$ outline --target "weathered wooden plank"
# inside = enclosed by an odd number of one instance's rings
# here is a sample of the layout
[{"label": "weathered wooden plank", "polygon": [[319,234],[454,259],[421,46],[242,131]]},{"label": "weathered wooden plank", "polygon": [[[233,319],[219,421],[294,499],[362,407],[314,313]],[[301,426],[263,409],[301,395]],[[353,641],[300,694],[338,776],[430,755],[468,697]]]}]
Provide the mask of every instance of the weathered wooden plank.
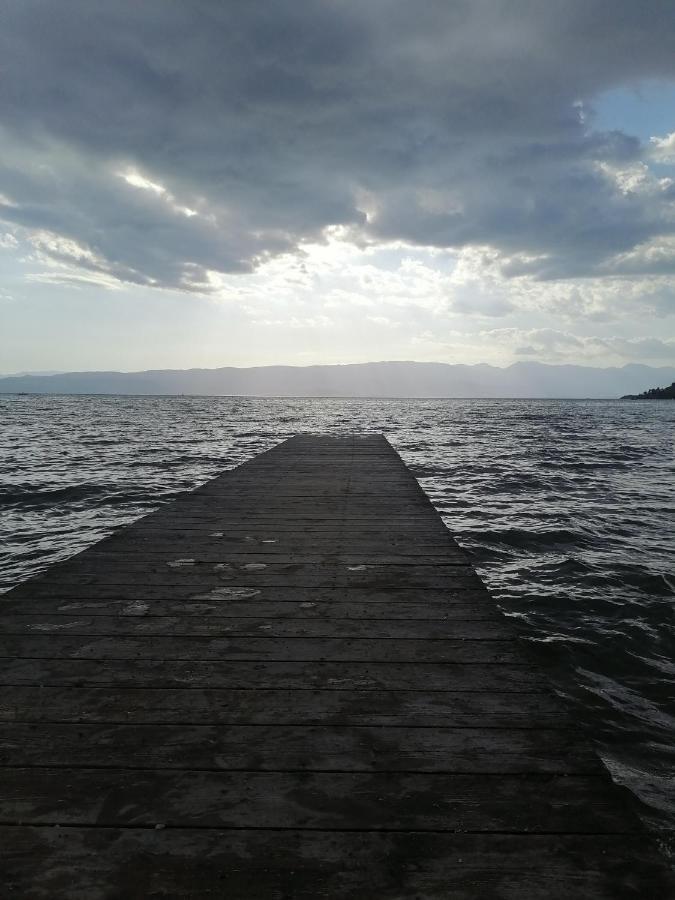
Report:
[{"label": "weathered wooden plank", "polygon": [[244,570],[252,564],[261,563],[267,566],[281,567],[288,565],[314,567],[326,564],[337,569],[355,566],[429,566],[460,565],[467,568],[467,557],[443,551],[412,555],[397,551],[388,553],[381,550],[368,553],[362,547],[349,552],[331,547],[319,553],[313,546],[302,551],[282,552],[275,548],[268,548],[266,552],[258,552],[258,547],[249,547],[248,552],[234,551],[227,553],[217,546],[210,548],[185,542],[166,551],[154,544],[153,551],[148,551],[138,544],[129,550],[116,551],[106,550],[92,551],[54,567],[53,572],[104,572],[122,565],[129,571],[143,570],[162,571],[162,566],[175,567],[177,560],[182,560],[191,552],[192,565],[207,567],[225,563],[236,570]]},{"label": "weathered wooden plank", "polygon": [[296,587],[317,590],[334,588],[374,590],[380,592],[404,588],[418,590],[481,590],[485,587],[472,570],[464,566],[434,567],[402,566],[397,568],[384,566],[353,570],[294,565],[266,565],[266,569],[239,570],[224,563],[224,568],[215,570],[215,565],[197,563],[193,565],[157,568],[139,566],[134,570],[112,566],[106,571],[84,572],[55,570],[52,581],[27,581],[11,593],[10,597],[79,596],[83,590],[90,596],[95,593],[99,596],[129,596],[133,599],[153,596],[192,597],[223,586],[257,588],[285,588],[291,581]]},{"label": "weathered wooden plank", "polygon": [[300,520],[290,521],[279,516],[272,519],[249,515],[243,520],[219,518],[220,528],[214,529],[209,517],[190,519],[168,516],[164,518],[145,517],[116,531],[101,543],[123,541],[136,536],[149,540],[209,539],[216,533],[222,534],[224,539],[236,544],[256,542],[265,538],[274,538],[291,542],[305,539],[304,547],[317,543],[333,541],[338,545],[350,546],[361,536],[366,543],[376,544],[379,534],[385,547],[391,543],[398,545],[405,544],[413,545],[427,540],[447,546],[450,539],[447,530],[440,519],[430,525],[422,518],[396,520],[395,527],[382,534],[381,520],[377,519],[359,521],[358,529],[350,527],[350,519],[345,519],[339,522],[314,520],[304,522]]},{"label": "weathered wooden plank", "polygon": [[17,615],[4,617],[2,624],[3,636],[13,636],[67,633],[69,638],[91,636],[135,637],[143,635],[200,636],[226,637],[230,636],[253,637],[259,636],[282,637],[397,639],[442,639],[481,640],[509,639],[514,636],[507,621],[470,621],[454,619],[450,628],[446,620],[397,620],[313,617],[298,617],[296,609],[296,618],[271,616],[234,618],[135,616],[34,616]]},{"label": "weathered wooden plank", "polygon": [[[386,773],[243,772],[112,769],[56,768],[0,768],[0,823],[95,825],[109,827],[128,825],[154,827],[158,822],[173,827],[207,827],[256,828],[263,821],[268,828],[340,829],[470,832],[609,834],[640,833],[638,821],[620,788],[608,792],[604,778],[597,776],[520,775],[450,775],[443,773],[398,773],[395,780]],[[52,789],[57,778],[68,792],[68,803]]]},{"label": "weathered wooden plank", "polygon": [[[404,479],[387,479],[379,478],[376,471],[371,471],[370,484],[363,480],[352,486],[346,482],[351,477],[347,472],[343,481],[333,481],[332,485],[324,482],[320,471],[307,471],[300,473],[294,481],[292,472],[278,470],[278,481],[261,471],[256,472],[240,469],[232,473],[228,481],[223,479],[213,480],[194,490],[179,494],[171,501],[173,510],[197,508],[212,498],[217,498],[223,511],[227,512],[230,499],[235,505],[241,497],[256,497],[256,515],[272,507],[278,507],[283,499],[296,500],[300,503],[314,496],[342,510],[349,507],[362,508],[368,498],[372,500],[374,506],[391,506],[399,492],[415,502],[405,508],[398,506],[397,515],[407,512],[412,516],[421,516],[429,501],[419,489],[406,484]],[[331,467],[335,464],[331,462],[327,465]]]},{"label": "weathered wooden plank", "polygon": [[173,548],[179,548],[185,543],[193,543],[201,548],[235,554],[332,553],[343,555],[351,553],[370,553],[376,556],[399,555],[425,559],[437,555],[457,556],[458,548],[440,534],[396,531],[387,541],[376,534],[346,534],[342,531],[327,533],[284,530],[275,532],[273,528],[243,529],[234,534],[227,531],[153,529],[139,527],[113,536],[97,546],[96,553],[144,552],[149,553],[161,553]]},{"label": "weathered wooden plank", "polygon": [[550,694],[542,693],[446,691],[430,692],[419,690],[355,690],[334,688],[329,690],[238,689],[130,689],[82,687],[68,690],[46,687],[16,687],[0,700],[0,722],[66,722],[198,724],[272,724],[397,725],[428,727],[560,728],[570,726],[559,704]]},{"label": "weathered wooden plank", "polygon": [[19,636],[4,635],[0,641],[2,655],[30,658],[79,657],[101,659],[128,659],[141,658],[166,660],[272,660],[397,661],[487,663],[515,663],[521,658],[513,640],[388,639],[352,638],[280,638],[261,636],[251,637],[214,638],[210,636],[185,635],[178,637],[162,636],[114,637],[78,636],[60,633],[47,635],[36,634]]},{"label": "weathered wooden plank", "polygon": [[[261,550],[263,540],[271,540],[298,547],[305,552],[313,546],[349,550],[363,546],[373,551],[386,551],[390,546],[398,550],[408,548],[416,552],[423,541],[428,540],[440,550],[444,552],[447,546],[444,536],[439,529],[407,528],[403,523],[391,522],[392,531],[385,539],[384,545],[377,546],[377,519],[370,524],[363,523],[351,528],[348,520],[334,527],[324,527],[320,524],[292,525],[288,522],[263,522],[249,521],[244,528],[241,524],[236,532],[231,531],[233,526],[221,520],[216,526],[202,519],[176,526],[171,522],[166,522],[166,528],[161,527],[159,521],[155,528],[143,521],[143,528],[138,530],[137,535],[148,543],[155,541],[176,542],[183,541],[198,541],[208,546],[226,546],[228,542],[240,552],[247,552],[251,548]],[[137,536],[132,533],[124,538]]]},{"label": "weathered wooden plank", "polygon": [[[321,505],[320,510],[315,502],[295,503],[289,507],[282,503],[274,506],[258,506],[255,515],[250,515],[250,505],[242,502],[240,507],[231,507],[218,513],[214,512],[212,503],[205,499],[203,504],[186,506],[185,512],[175,507],[165,514],[170,525],[183,526],[193,523],[201,527],[229,523],[245,527],[249,521],[263,523],[277,522],[289,528],[297,528],[301,523],[313,528],[314,523],[328,523],[335,527],[342,525],[345,530],[370,524],[374,528],[385,519],[398,527],[400,523],[405,527],[419,525],[428,527],[427,512],[422,510],[403,510],[393,502],[386,506],[376,506],[364,503],[360,506],[349,506],[343,503]],[[158,513],[152,513],[155,521]]]},{"label": "weathered wooden plank", "polygon": [[10,898],[40,900],[146,900],[150,897],[185,897],[191,900],[285,898],[296,900],[363,900],[367,897],[382,900],[446,900],[476,900],[482,898],[500,900],[640,900],[669,897],[673,883],[644,835],[618,836],[522,835],[409,832],[342,832],[295,830],[124,829],[27,827],[0,827],[5,882]]},{"label": "weathered wooden plank", "polygon": [[163,618],[212,620],[253,617],[320,619],[351,619],[371,621],[416,621],[425,620],[433,622],[474,621],[504,622],[491,598],[486,594],[456,595],[442,599],[412,600],[400,599],[398,594],[391,594],[391,602],[381,599],[352,599],[353,592],[326,599],[327,592],[303,591],[267,600],[263,595],[271,592],[255,591],[244,599],[237,599],[237,593],[208,601],[181,601],[157,599],[150,602],[115,600],[26,599],[0,602],[1,629],[18,616],[28,624],[46,617],[54,621],[76,617]]},{"label": "weathered wooden plank", "polygon": [[450,603],[454,597],[463,600],[480,599],[484,601],[490,599],[484,585],[476,575],[453,579],[453,583],[434,588],[411,587],[400,583],[383,587],[337,586],[333,585],[309,586],[283,584],[271,585],[243,585],[220,579],[216,583],[184,581],[172,584],[156,584],[142,580],[129,580],[127,584],[108,583],[90,584],[83,579],[65,583],[41,580],[27,581],[13,589],[0,603],[3,609],[7,603],[27,600],[38,601],[49,599],[74,601],[82,599],[143,601],[156,599],[180,601],[203,600],[208,592],[207,600],[214,601],[220,597],[229,599],[242,594],[233,593],[233,588],[246,589],[246,597],[275,598],[332,599],[337,602],[359,594],[370,602],[396,603],[397,599],[445,596]]},{"label": "weathered wooden plank", "polygon": [[396,586],[441,588],[463,579],[472,584],[476,584],[474,571],[463,561],[457,564],[401,565],[372,563],[342,562],[317,558],[315,562],[265,560],[261,559],[250,561],[245,557],[241,562],[222,559],[218,562],[204,561],[190,557],[179,557],[159,564],[152,560],[126,560],[122,569],[113,559],[93,560],[84,562],[65,562],[52,568],[52,581],[83,584],[114,583],[121,584],[132,583],[142,577],[157,584],[179,584],[185,581],[192,581],[198,584],[216,584],[224,582],[245,585],[286,585],[291,578],[297,586],[388,587]]},{"label": "weathered wooden plank", "polygon": [[[257,660],[253,661],[173,661],[169,668],[162,659],[105,660],[93,659],[40,659],[0,658],[0,685],[84,686],[151,687],[199,687],[205,690],[228,687],[239,689],[294,689],[413,690],[421,686],[426,692],[441,691],[526,692],[547,690],[546,682],[541,672],[526,665],[415,663],[388,662],[282,661]],[[14,694],[8,701],[16,700]]]},{"label": "weathered wooden plank", "polygon": [[451,728],[359,727],[241,725],[229,726],[146,725],[54,724],[4,723],[0,736],[0,766],[92,767],[91,747],[98,747],[96,765],[111,768],[273,771],[346,771],[478,773],[506,773],[597,774],[602,770],[597,756],[572,733],[556,730]]}]

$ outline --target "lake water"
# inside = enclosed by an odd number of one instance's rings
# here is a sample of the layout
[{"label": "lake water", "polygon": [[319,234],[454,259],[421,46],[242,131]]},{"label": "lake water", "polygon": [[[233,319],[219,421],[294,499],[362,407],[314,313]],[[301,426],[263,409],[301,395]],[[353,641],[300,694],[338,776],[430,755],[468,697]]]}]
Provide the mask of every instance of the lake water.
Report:
[{"label": "lake water", "polygon": [[0,508],[2,512],[2,590],[40,572],[185,491],[297,432],[384,433],[409,465],[490,588],[503,611],[514,618],[536,654],[554,664],[555,683],[618,781],[625,783],[649,806],[648,821],[663,837],[675,828],[675,481],[675,403],[667,401],[403,400],[81,397],[0,395]]}]

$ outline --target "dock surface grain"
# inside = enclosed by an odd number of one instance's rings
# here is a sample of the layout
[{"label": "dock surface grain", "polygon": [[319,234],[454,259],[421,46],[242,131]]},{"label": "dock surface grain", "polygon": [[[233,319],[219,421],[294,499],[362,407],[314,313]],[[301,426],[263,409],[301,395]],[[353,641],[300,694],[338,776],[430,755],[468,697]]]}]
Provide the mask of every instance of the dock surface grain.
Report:
[{"label": "dock surface grain", "polygon": [[0,877],[7,900],[147,900],[153,898],[428,900],[476,898],[604,900],[674,896],[671,875],[640,824],[632,795],[615,785],[550,688],[545,673],[530,663],[513,631],[412,475],[384,438],[298,435],[174,501],[5,595],[1,602]]}]

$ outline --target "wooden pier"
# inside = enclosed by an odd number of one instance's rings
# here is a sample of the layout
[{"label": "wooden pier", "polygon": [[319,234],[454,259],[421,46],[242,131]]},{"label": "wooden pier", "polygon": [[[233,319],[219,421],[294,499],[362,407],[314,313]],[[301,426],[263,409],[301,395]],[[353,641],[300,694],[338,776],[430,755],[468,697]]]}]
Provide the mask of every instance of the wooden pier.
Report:
[{"label": "wooden pier", "polygon": [[332,437],[300,435],[222,475],[5,595],[1,601],[0,894],[4,900],[136,900],[217,898],[259,900],[414,900],[660,898],[675,896],[666,865],[641,827],[632,795],[615,785],[550,690],[545,674],[530,665],[514,633],[404,463],[383,437]]}]

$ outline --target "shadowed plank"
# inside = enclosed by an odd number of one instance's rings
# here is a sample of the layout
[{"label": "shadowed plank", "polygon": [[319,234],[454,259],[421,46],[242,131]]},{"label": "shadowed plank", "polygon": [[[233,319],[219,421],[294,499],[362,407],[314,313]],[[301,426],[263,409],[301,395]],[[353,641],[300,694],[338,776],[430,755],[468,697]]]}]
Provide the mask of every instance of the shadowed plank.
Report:
[{"label": "shadowed plank", "polygon": [[32,766],[91,767],[91,745],[101,748],[97,763],[108,768],[123,768],[132,758],[139,769],[202,769],[256,771],[379,771],[520,773],[545,772],[556,774],[596,774],[602,770],[598,759],[577,737],[559,729],[423,728],[357,726],[211,725],[119,725],[81,724],[75,729],[69,724],[40,725],[21,723],[4,723],[0,736],[0,766]]},{"label": "shadowed plank", "polygon": [[[312,661],[307,662],[258,660],[254,661],[172,661],[170,668],[162,659],[106,660],[57,658],[44,659],[0,658],[0,684],[37,686],[42,694],[57,685],[174,688],[186,687],[207,690],[227,688],[244,690],[259,689],[330,690],[345,689],[360,690],[412,690],[424,684],[424,692],[518,692],[547,691],[545,680],[540,672],[525,664],[516,665],[443,663],[360,662]],[[14,706],[17,694],[6,699]]]},{"label": "shadowed plank", "polygon": [[298,830],[232,830],[51,827],[1,828],[5,883],[15,896],[41,900],[76,896],[94,900],[145,900],[152,896],[172,898],[292,898],[296,900],[362,900],[366,897],[387,900],[442,898],[456,900],[524,900],[581,900],[642,900],[646,897],[668,897],[672,885],[664,868],[643,863],[653,852],[645,836],[528,835],[526,841],[520,835],[398,832],[342,832]]},{"label": "shadowed plank", "polygon": [[613,783],[524,649],[413,477],[385,439],[300,435],[197,488],[3,597],[0,648],[0,836],[8,897],[132,900],[150,898],[418,898],[665,898],[673,889],[666,867],[643,832],[633,797]]},{"label": "shadowed plank", "polygon": [[[623,798],[618,791],[608,792],[603,777],[530,773],[528,804],[522,804],[522,776],[475,774],[469,775],[413,772],[383,773],[195,771],[135,770],[30,767],[26,768],[0,768],[0,793],[3,797],[3,817],[0,823],[95,825],[108,827],[119,825],[154,826],[158,821],[172,827],[209,827],[256,828],[262,823],[271,828],[344,829],[346,821],[357,822],[360,830],[447,831],[521,833],[575,832],[588,834],[626,832]],[[67,804],[52,789],[57,779],[68,789]],[[640,831],[635,819],[632,831]]]},{"label": "shadowed plank", "polygon": [[[394,620],[328,617],[280,617],[273,614],[266,616],[229,618],[187,617],[115,617],[111,616],[83,617],[11,616],[3,622],[6,636],[67,633],[69,637],[95,636],[135,637],[141,635],[221,636],[316,637],[325,638],[329,637],[408,640],[415,639],[444,639],[448,625],[441,619],[435,628],[430,620],[398,619]],[[477,621],[454,619],[453,633],[459,640],[503,640],[512,637],[506,621]]]},{"label": "shadowed plank", "polygon": [[255,660],[260,659],[283,660],[388,661],[514,663],[520,658],[512,640],[461,640],[431,637],[427,639],[369,638],[277,638],[269,636],[217,638],[206,635],[185,635],[178,637],[154,636],[143,637],[72,635],[59,633],[47,635],[4,636],[2,643],[8,655],[26,658],[80,657],[102,659],[125,659],[142,658],[167,660]]},{"label": "shadowed plank", "polygon": [[234,589],[253,591],[284,589],[292,582],[298,590],[309,589],[315,593],[330,590],[350,591],[355,588],[373,592],[380,597],[388,592],[399,593],[401,589],[418,594],[423,590],[448,591],[450,596],[468,592],[474,594],[484,588],[479,578],[468,569],[457,572],[458,567],[452,567],[452,579],[422,571],[414,581],[402,574],[390,573],[387,578],[364,577],[363,572],[354,572],[338,581],[338,573],[328,573],[324,576],[316,575],[315,570],[308,568],[304,578],[298,577],[292,566],[286,567],[285,573],[254,572],[228,574],[216,573],[210,565],[200,578],[185,576],[184,571],[177,575],[155,572],[124,573],[118,566],[107,579],[84,572],[79,576],[73,572],[57,577],[56,571],[52,582],[37,581],[25,583],[7,596],[17,599],[67,598],[71,599],[86,598],[143,600],[174,599],[209,601],[230,597]]},{"label": "shadowed plank", "polygon": [[431,620],[438,621],[455,620],[505,622],[490,599],[479,593],[450,601],[446,595],[425,591],[424,600],[411,600],[391,595],[378,601],[363,592],[342,595],[338,592],[293,592],[282,597],[277,589],[272,599],[266,599],[260,590],[242,600],[238,593],[209,601],[192,601],[154,600],[152,605],[125,600],[60,600],[50,599],[32,600],[28,605],[24,600],[0,602],[5,612],[8,631],[14,622],[39,624],[42,620],[54,622],[82,617],[91,619],[95,617],[133,619],[150,622],[155,618],[172,618],[182,622],[194,617],[209,622],[223,618],[269,617],[277,620],[302,616],[303,622],[315,619],[341,619],[403,621]]},{"label": "shadowed plank", "polygon": [[9,698],[0,700],[0,721],[143,723],[300,724],[372,725],[441,726],[557,728],[569,725],[556,700],[546,693],[462,691],[366,690],[335,687],[328,690],[250,688],[246,689],[206,689],[196,686],[190,689],[131,689],[76,687],[72,689],[22,686],[13,689]]}]

